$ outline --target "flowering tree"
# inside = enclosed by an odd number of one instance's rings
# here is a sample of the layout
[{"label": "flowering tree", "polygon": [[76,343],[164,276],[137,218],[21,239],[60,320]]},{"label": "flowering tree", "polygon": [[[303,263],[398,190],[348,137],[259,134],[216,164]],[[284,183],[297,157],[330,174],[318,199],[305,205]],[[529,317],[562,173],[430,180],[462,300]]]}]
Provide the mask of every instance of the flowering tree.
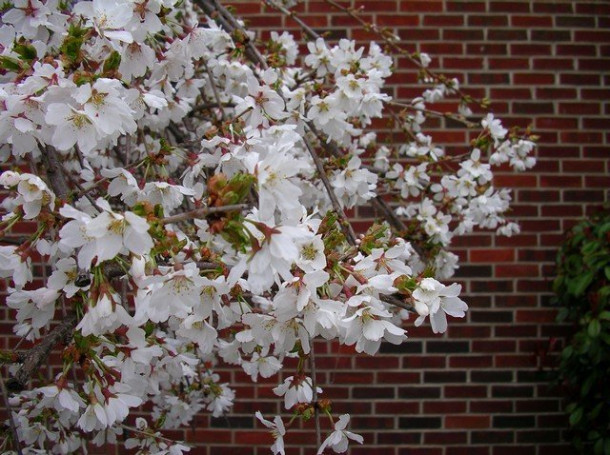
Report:
[{"label": "flowering tree", "polygon": [[[383,341],[398,344],[408,340],[402,322],[415,314],[415,326],[428,318],[435,334],[447,330],[447,316],[463,317],[468,306],[459,298],[460,286],[440,284],[457,269],[457,257],[446,250],[453,237],[484,227],[510,236],[519,227],[503,218],[510,201],[509,191],[494,189],[492,167],[506,163],[519,171],[534,165],[529,135],[507,130],[489,113],[474,121],[469,105],[489,107],[461,92],[457,82],[428,70],[429,56],[402,50],[395,36],[361,20],[358,13],[327,0],[378,34],[385,51],[373,42],[365,49],[345,39],[331,46],[289,9],[295,1],[266,0],[267,4],[296,19],[309,39],[303,56],[290,33],[272,33],[270,41],[255,44],[254,37],[218,0],[99,0],[76,2],[53,0],[14,0],[3,5],[0,33],[0,159],[5,164],[0,183],[9,193],[3,202],[0,274],[10,282],[6,304],[16,313],[15,333],[36,345],[21,354],[3,353],[2,361],[12,364],[11,378],[1,385],[13,409],[2,448],[17,453],[82,453],[88,444],[112,443],[128,428],[125,446],[140,453],[179,454],[190,449],[163,436],[163,430],[185,425],[202,409],[217,417],[230,410],[235,394],[213,370],[219,361],[241,367],[253,380],[275,376],[287,358],[299,358],[295,371],[273,390],[294,418],[329,417],[335,429],[323,442],[317,425],[319,451],[345,452],[349,441],[363,442],[360,436],[347,430],[350,415],[333,416],[331,401],[318,398],[312,340],[319,337],[355,347],[356,351],[374,355]],[[382,91],[394,63],[386,52],[401,53],[417,65],[426,88],[419,98],[400,104]],[[449,155],[423,131],[429,116],[447,116],[477,131],[462,153]],[[31,376],[57,345],[62,345],[63,369],[51,383],[27,389]],[[386,114],[409,140],[402,145],[380,144],[370,129],[371,121]],[[373,205],[380,221],[357,236],[344,211],[363,204]],[[287,424],[277,415],[270,421],[258,412],[255,416],[275,434],[272,452],[283,454]],[[457,99],[457,114],[442,114],[426,107],[449,95]],[[22,220],[38,226],[33,234],[16,242],[7,233]],[[39,257],[51,267],[46,280],[33,282],[32,257]],[[153,413],[128,425],[128,414],[149,401]]]}]

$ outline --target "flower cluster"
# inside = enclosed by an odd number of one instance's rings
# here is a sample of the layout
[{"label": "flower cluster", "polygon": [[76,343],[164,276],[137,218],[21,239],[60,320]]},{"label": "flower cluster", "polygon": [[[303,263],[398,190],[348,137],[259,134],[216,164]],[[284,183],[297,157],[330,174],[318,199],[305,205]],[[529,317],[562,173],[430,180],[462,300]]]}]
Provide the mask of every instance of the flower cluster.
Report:
[{"label": "flower cluster", "polygon": [[[424,54],[410,56],[432,85],[410,103],[396,103],[383,89],[395,61],[373,42],[366,49],[345,38],[334,44],[312,35],[303,56],[290,33],[272,33],[269,42],[261,43],[216,0],[94,0],[90,1],[16,0],[4,5],[0,28],[0,159],[3,165],[0,183],[6,191],[0,225],[2,238],[23,220],[38,227],[22,242],[0,246],[0,276],[9,282],[7,305],[16,312],[15,334],[41,344],[23,354],[29,361],[13,367],[17,389],[24,389],[34,367],[62,340],[62,371],[49,383],[12,395],[14,440],[30,453],[73,453],[123,437],[125,447],[141,454],[180,454],[190,449],[163,436],[163,430],[186,426],[200,410],[219,417],[230,410],[236,393],[214,370],[219,361],[239,367],[254,381],[276,375],[289,357],[299,357],[298,366],[273,390],[293,417],[289,423],[257,417],[274,435],[273,452],[283,454],[286,432],[293,420],[327,414],[335,428],[318,449],[346,452],[349,440],[362,444],[362,437],[347,430],[349,414],[336,419],[309,365],[316,337],[332,340],[373,356],[384,342],[399,344],[408,340],[403,323],[413,313],[419,326],[428,316],[434,333],[447,331],[447,316],[464,317],[468,307],[459,297],[461,286],[441,284],[457,269],[457,257],[447,250],[453,238],[481,227],[510,235],[519,229],[505,218],[511,192],[493,187],[493,166],[507,164],[520,171],[534,165],[530,136],[508,130],[490,113],[478,123],[480,134],[461,155],[449,154],[425,132],[425,120],[436,113],[426,105],[460,93],[457,81],[435,76],[427,68],[431,58]],[[409,139],[405,144],[379,144],[368,128],[388,111]],[[357,236],[344,210],[371,203],[382,219]],[[41,258],[50,267],[42,282],[34,281],[32,258]],[[148,403],[151,418],[138,418],[134,428],[125,423],[132,411]],[[463,95],[456,119],[472,114]],[[296,1],[266,2],[285,12]]]}]

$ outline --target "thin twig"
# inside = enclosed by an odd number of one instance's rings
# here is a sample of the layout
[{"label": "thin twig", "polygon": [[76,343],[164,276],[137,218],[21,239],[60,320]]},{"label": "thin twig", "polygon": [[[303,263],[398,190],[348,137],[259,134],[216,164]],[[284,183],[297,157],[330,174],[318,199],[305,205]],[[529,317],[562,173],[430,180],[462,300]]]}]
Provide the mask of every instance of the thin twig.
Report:
[{"label": "thin twig", "polygon": [[24,244],[27,240],[27,238],[22,237],[14,238],[10,238],[2,237],[4,238],[0,238],[0,244],[15,245],[20,245]]},{"label": "thin twig", "polygon": [[[362,19],[355,8],[346,7],[333,0],[323,0],[328,4],[333,6],[344,13],[345,13],[355,20],[363,27],[365,31],[371,31],[377,34],[389,47],[402,56],[406,57],[410,61],[427,77],[435,81],[445,83],[447,82],[447,77],[441,74],[437,74],[430,69],[424,66],[419,58],[417,53],[413,54],[397,44],[398,38],[393,34],[387,30],[381,29],[374,23],[370,23]],[[452,87],[455,93],[460,96],[461,100],[465,102],[475,102],[484,108],[486,104],[484,100],[478,100],[466,94],[456,87]]]},{"label": "thin twig", "polygon": [[315,421],[316,441],[317,447],[320,447],[321,443],[321,436],[320,419],[317,389],[316,372],[316,366],[314,350],[314,341],[313,338],[310,342],[310,351],[309,356],[311,373],[312,383],[312,397],[314,405],[314,417]]},{"label": "thin twig", "polygon": [[391,106],[412,111],[419,112],[437,117],[444,118],[462,123],[465,127],[471,129],[476,128],[479,126],[477,123],[469,121],[465,117],[461,115],[448,112],[445,113],[438,111],[426,108],[420,108],[407,103],[403,103],[395,101],[386,101],[385,104]]},{"label": "thin twig", "polygon": [[221,99],[221,98],[215,83],[214,82],[213,76],[207,64],[205,64],[205,70],[208,76],[210,85],[212,89],[213,93],[218,105],[218,109],[220,110],[221,116],[221,120],[224,121],[225,119],[225,113]]},{"label": "thin twig", "polygon": [[[86,193],[91,191],[110,180],[110,177],[104,177],[98,180],[90,186],[86,188],[84,188],[78,192],[74,193],[75,197],[78,198],[82,196]],[[131,163],[123,165],[124,169],[128,170],[134,167],[138,167],[149,157],[147,157]],[[145,138],[144,141],[145,144]]]},{"label": "thin twig", "polygon": [[0,386],[4,400],[6,409],[8,413],[9,419],[9,423],[13,437],[14,447],[18,455],[23,455],[20,445],[20,441],[18,436],[17,427],[15,423],[9,401],[8,394],[4,380],[0,372]]},{"label": "thin twig", "polygon": [[217,103],[207,102],[209,103],[202,103],[197,105],[192,108],[188,116],[192,116],[192,114],[207,110],[209,110],[215,108],[224,107],[231,108],[235,107],[235,103],[229,102],[219,103],[221,104]]},{"label": "thin twig", "polygon": [[164,219],[159,220],[162,224],[166,224],[175,223],[182,221],[199,218],[209,214],[233,211],[244,210],[250,206],[247,204],[235,204],[233,205],[228,205],[217,207],[206,207],[200,208],[187,212],[163,218]]},{"label": "thin twig", "polygon": [[322,37],[316,32],[307,24],[296,15],[294,11],[291,11],[279,4],[278,4],[273,0],[264,0],[265,4],[279,11],[285,15],[289,17],[296,22],[311,39],[316,39]]},{"label": "thin twig", "polygon": [[246,46],[247,52],[251,53],[255,58],[261,66],[265,71],[268,67],[267,62],[257,49],[249,38],[249,36],[244,28],[226,8],[217,0],[212,0],[216,8],[229,22],[233,26],[234,30],[239,31],[239,35],[241,35],[243,41],[242,43]]},{"label": "thin twig", "polygon": [[305,144],[316,166],[318,172],[330,199],[334,210],[340,218],[340,226],[351,246],[356,244],[356,236],[351,225],[344,212],[334,191],[326,173],[323,162],[322,161],[311,144],[305,139]]},{"label": "thin twig", "polygon": [[68,179],[79,191],[79,193],[84,195],[90,203],[93,208],[97,209],[95,202],[87,190],[71,175],[62,167],[60,170],[64,175],[64,177]]},{"label": "thin twig", "polygon": [[264,69],[268,68],[266,61],[250,40],[245,30],[237,21],[229,11],[216,0],[195,0],[195,2],[206,14],[212,18],[228,33],[237,41],[244,45],[246,55],[250,60],[259,65]]},{"label": "thin twig", "polygon": [[126,430],[136,433],[141,434],[150,438],[155,438],[153,439],[162,440],[176,445],[176,441],[160,435],[158,435],[140,430],[134,427],[123,424],[121,424],[121,427]]},{"label": "thin twig", "polygon": [[412,313],[416,313],[414,306],[404,301],[399,298],[392,295],[388,295],[380,294],[380,300],[381,300],[388,304],[402,308]]}]

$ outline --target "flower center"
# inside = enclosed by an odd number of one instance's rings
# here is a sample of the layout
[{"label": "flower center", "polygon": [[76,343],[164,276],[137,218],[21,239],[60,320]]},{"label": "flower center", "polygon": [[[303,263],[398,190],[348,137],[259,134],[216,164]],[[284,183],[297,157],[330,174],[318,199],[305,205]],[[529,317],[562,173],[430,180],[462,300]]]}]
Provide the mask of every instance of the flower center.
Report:
[{"label": "flower center", "polygon": [[109,223],[108,231],[121,235],[124,233],[126,225],[125,221],[121,219],[116,219]]},{"label": "flower center", "polygon": [[303,246],[301,250],[301,255],[304,259],[309,260],[314,260],[317,254],[317,250],[313,244],[314,243],[310,243]]},{"label": "flower center", "polygon": [[71,121],[74,126],[78,129],[82,129],[91,123],[90,119],[84,114],[80,113],[74,113],[72,116],[68,117],[68,120]]}]

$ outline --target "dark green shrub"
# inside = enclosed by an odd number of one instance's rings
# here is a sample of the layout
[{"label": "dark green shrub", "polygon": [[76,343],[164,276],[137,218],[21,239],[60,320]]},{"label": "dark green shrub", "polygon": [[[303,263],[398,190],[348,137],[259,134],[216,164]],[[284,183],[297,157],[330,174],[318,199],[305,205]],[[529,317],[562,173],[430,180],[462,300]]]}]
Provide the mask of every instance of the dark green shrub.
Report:
[{"label": "dark green shrub", "polygon": [[562,307],[558,316],[559,321],[573,324],[574,330],[561,355],[559,378],[567,393],[567,411],[569,415],[570,437],[574,445],[583,454],[610,455],[610,241],[610,210],[606,209],[597,215],[576,225],[569,233],[558,254],[557,275],[554,285],[557,301]]}]

